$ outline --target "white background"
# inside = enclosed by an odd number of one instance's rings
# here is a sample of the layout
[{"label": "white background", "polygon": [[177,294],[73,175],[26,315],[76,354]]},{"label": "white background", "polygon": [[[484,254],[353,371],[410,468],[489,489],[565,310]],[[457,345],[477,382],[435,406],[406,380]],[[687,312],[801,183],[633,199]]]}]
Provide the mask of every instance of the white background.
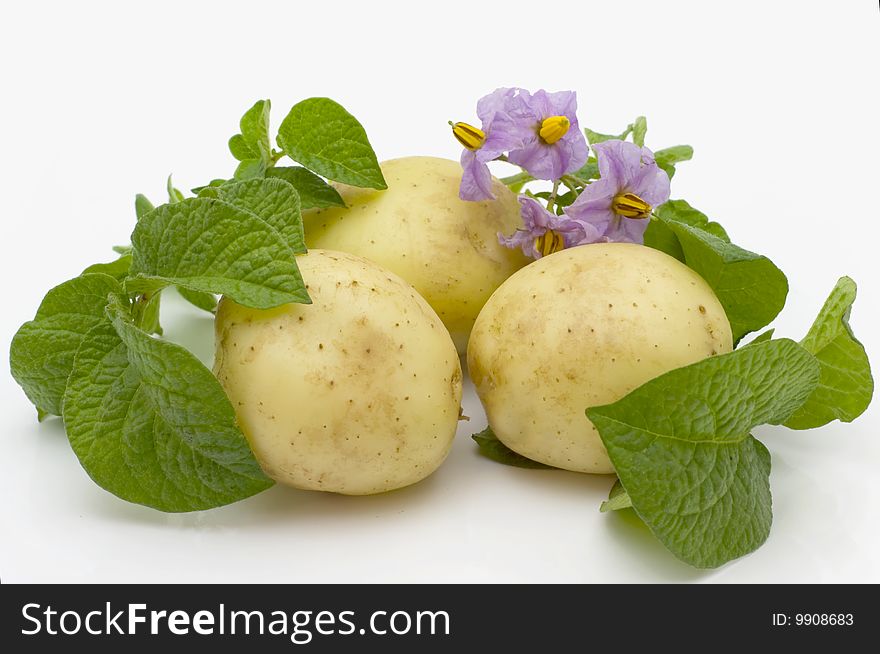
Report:
[{"label": "white background", "polygon": [[[696,160],[681,165],[672,190],[726,225],[736,242],[770,256],[789,276],[792,292],[776,333],[800,338],[839,275],[850,274],[860,285],[852,323],[871,355],[880,353],[878,250],[878,83],[880,17],[875,0],[836,2],[508,2],[282,2],[6,3],[0,17],[0,148],[2,305],[0,345],[5,353],[17,325],[31,318],[44,292],[92,262],[111,259],[110,245],[126,243],[134,222],[133,195],[140,191],[159,202],[169,172],[183,189],[232,172],[234,163],[225,146],[242,112],[258,98],[272,98],[275,126],[293,103],[307,96],[330,95],[363,122],[381,159],[413,154],[458,157],[446,120],[472,120],[476,99],[500,85],[578,90],[581,123],[606,133],[620,129],[639,113],[649,116],[648,146],[691,143]],[[471,392],[464,402],[467,415],[447,463],[427,481],[395,493],[360,499],[276,488],[233,506],[191,515],[166,515],[116,499],[93,484],[78,464],[56,419],[38,426],[33,409],[9,375],[4,353],[0,378],[3,426],[0,436],[0,578],[4,581],[444,581],[690,581],[879,582],[880,440],[877,405],[855,423],[799,433],[768,427],[756,432],[773,453],[774,526],[768,542],[757,553],[717,570],[699,573],[678,562],[638,526],[597,511],[612,478],[507,468],[477,457],[469,437],[485,420]],[[210,318],[168,304],[167,332],[207,359],[212,351]]]}]

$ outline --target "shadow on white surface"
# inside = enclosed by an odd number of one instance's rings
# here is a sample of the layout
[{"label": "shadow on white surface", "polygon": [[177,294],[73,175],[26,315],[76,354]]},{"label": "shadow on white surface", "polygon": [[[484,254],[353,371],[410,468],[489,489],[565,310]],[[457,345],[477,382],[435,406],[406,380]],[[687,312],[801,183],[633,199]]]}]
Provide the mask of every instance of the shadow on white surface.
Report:
[{"label": "shadow on white surface", "polygon": [[627,558],[633,568],[637,568],[644,571],[645,577],[644,581],[693,582],[706,578],[713,571],[697,570],[676,559],[672,554],[665,549],[632,509],[624,509],[607,516],[604,522],[606,534],[623,551],[627,553]]},{"label": "shadow on white surface", "polygon": [[36,438],[46,439],[49,442],[60,439],[62,443],[67,443],[67,438],[63,422],[60,417],[49,416],[35,427]]},{"label": "shadow on white surface", "polygon": [[514,478],[516,483],[522,487],[524,492],[545,495],[556,495],[568,498],[572,496],[580,497],[587,503],[594,501],[596,508],[606,498],[615,479],[614,475],[603,475],[585,474],[554,469],[544,470],[540,469],[536,470],[504,466],[479,455],[474,447],[474,456],[480,464],[488,466],[498,467]]},{"label": "shadow on white surface", "polygon": [[325,522],[354,524],[416,509],[422,502],[442,490],[435,475],[414,485],[386,493],[366,496],[348,496],[331,493],[301,490],[278,484],[259,494],[231,505],[210,510],[187,513],[166,514],[150,508],[126,502],[108,493],[92,494],[84,498],[87,503],[83,511],[107,522],[141,525],[172,525],[180,529],[230,528],[239,529],[261,528],[270,530],[274,525],[288,530],[292,523],[305,530]]}]

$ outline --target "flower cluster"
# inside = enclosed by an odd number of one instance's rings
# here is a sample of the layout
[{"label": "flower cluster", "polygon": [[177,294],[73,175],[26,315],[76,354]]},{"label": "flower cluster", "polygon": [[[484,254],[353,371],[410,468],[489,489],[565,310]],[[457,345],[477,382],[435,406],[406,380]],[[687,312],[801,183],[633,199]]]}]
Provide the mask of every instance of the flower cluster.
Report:
[{"label": "flower cluster", "polygon": [[554,180],[580,168],[587,160],[588,148],[585,138],[578,126],[576,115],[576,94],[572,92],[548,93],[542,89],[533,95],[523,89],[500,88],[480,100],[477,105],[477,114],[482,123],[479,129],[465,123],[453,123],[453,133],[465,148],[461,158],[463,174],[459,196],[464,200],[476,201],[494,198],[491,189],[491,177],[487,163],[500,158],[507,152],[505,160],[520,166],[537,179]]},{"label": "flower cluster", "polygon": [[[476,201],[494,198],[488,162],[502,160],[521,166],[530,179],[553,181],[553,191],[546,195],[546,207],[532,194],[519,196],[523,227],[510,236],[499,234],[500,243],[508,247],[521,248],[526,255],[536,259],[564,248],[599,242],[622,242],[641,243],[653,209],[667,200],[670,192],[669,177],[657,164],[651,151],[641,145],[618,138],[592,144],[592,148],[599,174],[597,179],[584,179],[577,174],[588,162],[589,148],[576,116],[577,101],[575,92],[567,91],[551,93],[541,90],[533,94],[519,88],[501,88],[481,99],[477,106],[480,128],[461,122],[452,124],[453,134],[464,147],[461,158],[463,173],[459,194],[463,200]],[[557,194],[561,183],[570,189],[570,202],[563,206]]]}]

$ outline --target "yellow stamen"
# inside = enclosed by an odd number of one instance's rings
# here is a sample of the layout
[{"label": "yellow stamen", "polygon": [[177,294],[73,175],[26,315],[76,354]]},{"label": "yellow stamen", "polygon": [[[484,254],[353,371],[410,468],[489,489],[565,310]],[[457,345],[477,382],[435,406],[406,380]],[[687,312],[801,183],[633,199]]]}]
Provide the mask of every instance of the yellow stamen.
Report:
[{"label": "yellow stamen", "polygon": [[568,131],[570,127],[570,121],[566,116],[560,115],[549,117],[543,120],[540,127],[539,134],[542,140],[548,144],[553,144],[560,140]]},{"label": "yellow stamen", "polygon": [[552,230],[548,230],[536,239],[535,244],[537,250],[541,253],[542,257],[552,254],[565,248],[563,237],[558,233]]},{"label": "yellow stamen", "polygon": [[473,151],[479,149],[485,143],[485,133],[480,129],[464,122],[457,122],[453,124],[451,122],[453,134],[458,141],[466,148]]},{"label": "yellow stamen", "polygon": [[619,215],[627,218],[638,219],[649,218],[652,207],[638,196],[632,193],[627,192],[616,196],[612,201],[612,210]]}]

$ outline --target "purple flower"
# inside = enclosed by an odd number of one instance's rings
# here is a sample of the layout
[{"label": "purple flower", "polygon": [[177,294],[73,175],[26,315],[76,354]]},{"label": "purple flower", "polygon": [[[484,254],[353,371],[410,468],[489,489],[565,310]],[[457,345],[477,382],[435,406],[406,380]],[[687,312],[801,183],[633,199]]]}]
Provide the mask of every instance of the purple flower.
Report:
[{"label": "purple flower", "polygon": [[512,148],[508,156],[509,161],[522,167],[532,176],[539,179],[555,180],[566,174],[580,169],[588,158],[588,149],[584,135],[580,130],[575,112],[577,107],[576,93],[571,91],[550,93],[540,90],[533,95],[524,90],[510,101],[518,104],[509,112],[518,125],[518,132],[524,135],[525,139],[520,147]]},{"label": "purple flower", "polygon": [[508,237],[502,234],[498,235],[500,243],[509,248],[520,247],[526,256],[536,259],[546,256],[562,249],[588,243],[594,243],[602,236],[592,225],[573,220],[565,216],[558,216],[547,210],[536,199],[520,194],[519,199],[524,227]]},{"label": "purple flower", "polygon": [[464,123],[454,123],[452,132],[465,148],[460,159],[463,171],[459,194],[461,200],[476,201],[495,198],[492,192],[492,178],[487,163],[496,159],[505,152],[522,146],[525,136],[521,123],[516,120],[512,112],[517,113],[521,110],[522,104],[518,97],[519,89],[511,88],[500,88],[480,99],[477,105],[477,114],[481,121],[481,129]]},{"label": "purple flower", "polygon": [[643,243],[644,233],[649,223],[652,209],[668,199],[670,192],[670,181],[668,175],[656,165],[652,153],[649,149],[621,140],[609,140],[592,146],[597,155],[600,174],[600,178],[587,186],[574,203],[564,209],[565,214],[575,221],[592,226],[600,236],[596,241]]}]

